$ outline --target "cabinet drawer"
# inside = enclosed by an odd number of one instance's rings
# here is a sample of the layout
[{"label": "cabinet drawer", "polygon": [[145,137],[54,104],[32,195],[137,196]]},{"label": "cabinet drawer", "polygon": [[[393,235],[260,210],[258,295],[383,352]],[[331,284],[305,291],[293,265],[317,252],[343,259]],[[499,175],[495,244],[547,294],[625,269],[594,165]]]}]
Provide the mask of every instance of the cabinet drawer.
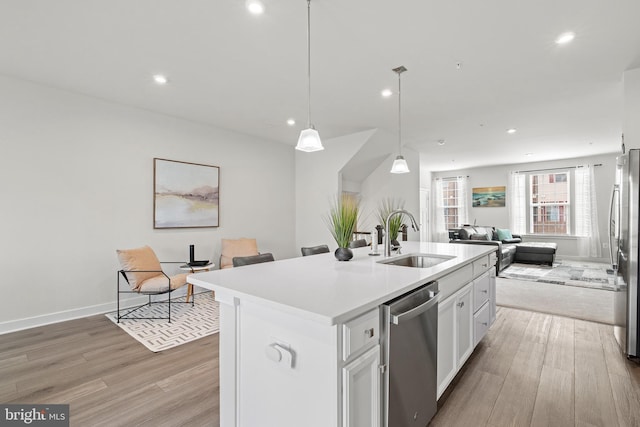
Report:
[{"label": "cabinet drawer", "polygon": [[440,292],[440,301],[443,301],[451,295],[455,293],[465,285],[472,281],[473,277],[473,269],[471,264],[468,264],[452,272],[441,278],[437,279]]},{"label": "cabinet drawer", "polygon": [[343,360],[347,360],[353,355],[366,348],[379,342],[379,311],[377,308],[366,313],[343,324]]},{"label": "cabinet drawer", "polygon": [[474,314],[474,348],[486,334],[489,328],[490,322],[490,303],[486,303]]},{"label": "cabinet drawer", "polygon": [[484,274],[474,280],[474,313],[489,299],[490,285],[491,281],[489,272],[485,272]]},{"label": "cabinet drawer", "polygon": [[489,269],[490,267],[489,255],[487,255],[474,261],[473,262],[473,276],[474,278],[479,276]]},{"label": "cabinet drawer", "polygon": [[489,254],[489,263],[491,267],[495,267],[495,266],[497,262],[497,257],[496,252],[491,252],[493,253]]}]

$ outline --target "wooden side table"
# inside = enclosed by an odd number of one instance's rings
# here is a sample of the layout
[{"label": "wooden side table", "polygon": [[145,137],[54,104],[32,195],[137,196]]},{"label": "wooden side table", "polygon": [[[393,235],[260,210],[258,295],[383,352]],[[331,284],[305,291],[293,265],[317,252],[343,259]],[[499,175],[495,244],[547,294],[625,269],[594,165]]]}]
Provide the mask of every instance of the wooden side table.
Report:
[{"label": "wooden side table", "polygon": [[[204,272],[205,271],[210,271],[215,265],[214,263],[210,263],[203,266],[191,266],[187,264],[181,265],[179,268],[184,271],[188,271],[192,273]],[[193,296],[193,284],[187,282],[187,287],[188,285],[187,291],[186,302],[188,303],[190,298]],[[195,297],[194,298],[195,301]]]}]

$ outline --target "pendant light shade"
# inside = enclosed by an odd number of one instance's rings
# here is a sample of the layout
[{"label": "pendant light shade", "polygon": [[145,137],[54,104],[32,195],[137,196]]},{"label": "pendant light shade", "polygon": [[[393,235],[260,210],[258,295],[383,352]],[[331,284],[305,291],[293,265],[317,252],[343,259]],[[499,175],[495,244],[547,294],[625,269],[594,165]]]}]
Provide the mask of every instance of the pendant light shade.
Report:
[{"label": "pendant light shade", "polygon": [[319,151],[324,149],[318,132],[311,123],[311,53],[310,30],[310,0],[307,0],[308,7],[307,12],[307,37],[308,69],[308,119],[308,128],[301,131],[296,147],[297,150],[308,152]]},{"label": "pendant light shade", "polygon": [[301,131],[296,148],[298,150],[308,152],[323,150],[324,148],[322,145],[318,131],[315,128],[311,127]]},{"label": "pendant light shade", "polygon": [[406,173],[410,172],[408,165],[406,161],[402,155],[398,155],[394,161],[390,172],[393,173],[397,174]]},{"label": "pendant light shade", "polygon": [[401,122],[401,74],[407,70],[403,65],[392,70],[398,74],[398,155],[394,161],[390,172],[395,174],[410,173],[407,162],[402,155]]}]

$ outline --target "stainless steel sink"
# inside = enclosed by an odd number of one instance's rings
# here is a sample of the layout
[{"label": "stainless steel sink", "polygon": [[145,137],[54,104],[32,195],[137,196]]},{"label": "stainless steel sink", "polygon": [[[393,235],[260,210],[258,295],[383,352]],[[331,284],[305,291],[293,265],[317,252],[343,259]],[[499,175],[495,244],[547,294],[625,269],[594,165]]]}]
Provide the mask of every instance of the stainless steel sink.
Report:
[{"label": "stainless steel sink", "polygon": [[400,256],[380,261],[380,263],[406,267],[421,268],[429,268],[454,258],[455,256],[432,254],[409,254]]}]

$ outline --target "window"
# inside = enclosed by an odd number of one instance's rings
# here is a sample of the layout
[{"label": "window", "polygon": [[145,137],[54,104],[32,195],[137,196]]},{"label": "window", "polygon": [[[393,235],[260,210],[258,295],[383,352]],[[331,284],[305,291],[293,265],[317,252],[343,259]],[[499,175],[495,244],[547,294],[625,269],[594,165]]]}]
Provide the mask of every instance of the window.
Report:
[{"label": "window", "polygon": [[529,180],[530,186],[529,191],[529,233],[534,234],[570,234],[570,198],[569,171],[560,173],[534,174],[529,175]]},{"label": "window", "polygon": [[462,222],[459,214],[460,210],[460,191],[458,181],[454,179],[443,180],[443,192],[442,190],[443,197],[442,204],[444,211],[444,224],[446,229],[458,228]]},{"label": "window", "polygon": [[469,202],[467,201],[468,191],[468,177],[464,176],[456,176],[458,177],[437,178],[435,182],[436,193],[436,197],[433,199],[435,203],[435,219],[434,240],[442,242],[448,241],[448,230],[457,228],[468,221],[468,208]]}]

